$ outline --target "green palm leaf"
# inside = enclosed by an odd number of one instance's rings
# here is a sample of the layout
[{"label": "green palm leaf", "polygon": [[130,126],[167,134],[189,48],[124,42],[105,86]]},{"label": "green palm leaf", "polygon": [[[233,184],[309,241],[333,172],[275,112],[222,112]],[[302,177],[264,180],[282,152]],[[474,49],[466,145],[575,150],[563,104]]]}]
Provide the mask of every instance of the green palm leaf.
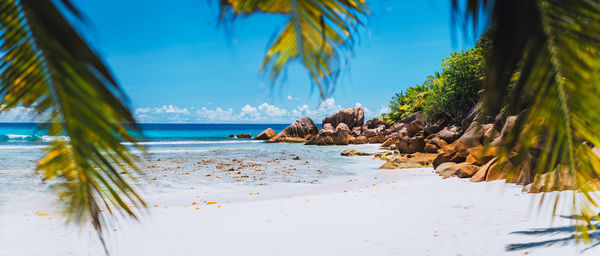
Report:
[{"label": "green palm leaf", "polygon": [[222,17],[242,15],[246,16],[256,12],[284,14],[290,19],[269,48],[262,63],[261,72],[267,70],[272,83],[276,81],[285,67],[293,61],[299,61],[307,70],[312,81],[316,83],[323,99],[334,90],[336,80],[345,61],[343,59],[354,46],[354,36],[366,15],[369,11],[364,1],[360,0],[221,0]]},{"label": "green palm leaf", "polygon": [[[56,179],[61,192],[60,198],[65,200],[69,220],[80,223],[90,219],[100,236],[103,220],[100,208],[104,207],[111,212],[116,211],[135,217],[134,213],[128,205],[145,206],[144,202],[121,174],[129,169],[137,170],[134,157],[121,142],[126,141],[136,143],[131,133],[139,131],[126,104],[127,99],[107,67],[70,24],[51,0],[1,0],[0,5],[0,50],[3,54],[0,59],[0,87],[2,112],[21,105],[35,108],[37,113],[47,117],[49,135],[67,137],[54,141],[47,149],[47,155],[39,161],[38,168],[43,174],[45,179]],[[81,16],[68,0],[61,0],[61,6],[81,21]]]},{"label": "green palm leaf", "polygon": [[[597,0],[574,0],[570,1],[554,0],[536,1],[532,0],[492,1],[469,0],[467,18],[476,19],[480,10],[487,10],[491,12],[490,20],[494,30],[492,41],[492,51],[488,59],[488,78],[486,82],[484,103],[489,113],[497,113],[506,102],[508,114],[520,114],[515,126],[504,142],[503,156],[508,156],[508,151],[516,151],[515,166],[512,177],[525,175],[535,178],[533,185],[543,192],[571,188],[582,193],[582,199],[575,193],[572,206],[589,220],[594,215],[589,206],[598,206],[598,199],[595,193],[599,188],[598,183],[600,176],[600,159],[593,149],[600,146],[600,71],[600,6]],[[533,168],[519,168],[526,164],[532,164]]]}]

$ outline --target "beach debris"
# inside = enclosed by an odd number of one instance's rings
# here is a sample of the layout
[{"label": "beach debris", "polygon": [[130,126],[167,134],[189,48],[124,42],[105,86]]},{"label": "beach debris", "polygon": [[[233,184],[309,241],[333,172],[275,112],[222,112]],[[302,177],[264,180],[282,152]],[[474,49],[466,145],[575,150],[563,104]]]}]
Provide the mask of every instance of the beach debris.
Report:
[{"label": "beach debris", "polygon": [[211,201],[209,202],[207,202],[206,205],[212,205],[217,203],[218,202]]}]

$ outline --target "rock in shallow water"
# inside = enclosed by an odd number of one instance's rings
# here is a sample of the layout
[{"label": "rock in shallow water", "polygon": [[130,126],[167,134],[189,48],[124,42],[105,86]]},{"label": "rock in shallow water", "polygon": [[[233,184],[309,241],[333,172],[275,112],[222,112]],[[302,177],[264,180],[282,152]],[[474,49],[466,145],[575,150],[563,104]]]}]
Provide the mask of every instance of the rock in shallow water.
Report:
[{"label": "rock in shallow water", "polygon": [[276,136],[277,136],[277,134],[272,128],[268,128],[252,139],[257,140],[268,140]]},{"label": "rock in shallow water", "polygon": [[318,134],[317,126],[313,120],[307,117],[302,118],[297,120],[294,123],[287,127],[277,135],[266,142],[306,142],[309,136]]}]

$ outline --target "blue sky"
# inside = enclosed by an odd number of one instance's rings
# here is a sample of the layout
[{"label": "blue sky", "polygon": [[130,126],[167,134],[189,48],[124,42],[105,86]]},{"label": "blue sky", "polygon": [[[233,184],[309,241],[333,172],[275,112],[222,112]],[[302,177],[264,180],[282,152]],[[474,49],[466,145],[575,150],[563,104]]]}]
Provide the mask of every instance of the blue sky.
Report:
[{"label": "blue sky", "polygon": [[273,86],[258,71],[270,37],[284,25],[285,17],[277,15],[257,15],[237,20],[234,24],[232,36],[217,26],[218,1],[192,0],[174,0],[168,1],[74,0],[75,4],[88,16],[92,26],[84,28],[85,35],[108,63],[129,96],[139,122],[242,123],[247,122],[270,123],[286,123],[307,114],[317,120],[340,109],[360,105],[367,109],[367,117],[376,116],[383,110],[394,93],[423,81],[427,76],[440,69],[440,60],[454,50],[471,47],[473,42],[461,42],[464,37],[460,34],[452,40],[450,18],[450,0],[371,1],[370,7],[373,12],[368,24],[362,31],[360,40],[351,59],[350,68],[346,69],[332,97],[322,102],[316,89],[312,90],[306,73],[298,63],[290,66],[286,81]]}]

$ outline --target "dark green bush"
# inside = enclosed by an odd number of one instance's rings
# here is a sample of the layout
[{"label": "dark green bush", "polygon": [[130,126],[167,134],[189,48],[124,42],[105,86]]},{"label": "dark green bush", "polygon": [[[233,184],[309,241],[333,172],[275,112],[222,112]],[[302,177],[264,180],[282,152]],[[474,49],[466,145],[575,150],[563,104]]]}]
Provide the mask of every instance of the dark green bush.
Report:
[{"label": "dark green bush", "polygon": [[479,99],[478,94],[481,89],[481,85],[485,71],[485,56],[490,46],[485,33],[478,41],[475,47],[469,50],[454,52],[449,56],[443,59],[442,66],[442,72],[428,77],[426,81],[421,85],[417,85],[409,88],[396,94],[390,102],[390,113],[383,115],[385,121],[392,123],[407,117],[411,114],[417,111],[423,110],[428,120],[435,120],[443,118],[456,123],[460,122],[476,104]]}]

